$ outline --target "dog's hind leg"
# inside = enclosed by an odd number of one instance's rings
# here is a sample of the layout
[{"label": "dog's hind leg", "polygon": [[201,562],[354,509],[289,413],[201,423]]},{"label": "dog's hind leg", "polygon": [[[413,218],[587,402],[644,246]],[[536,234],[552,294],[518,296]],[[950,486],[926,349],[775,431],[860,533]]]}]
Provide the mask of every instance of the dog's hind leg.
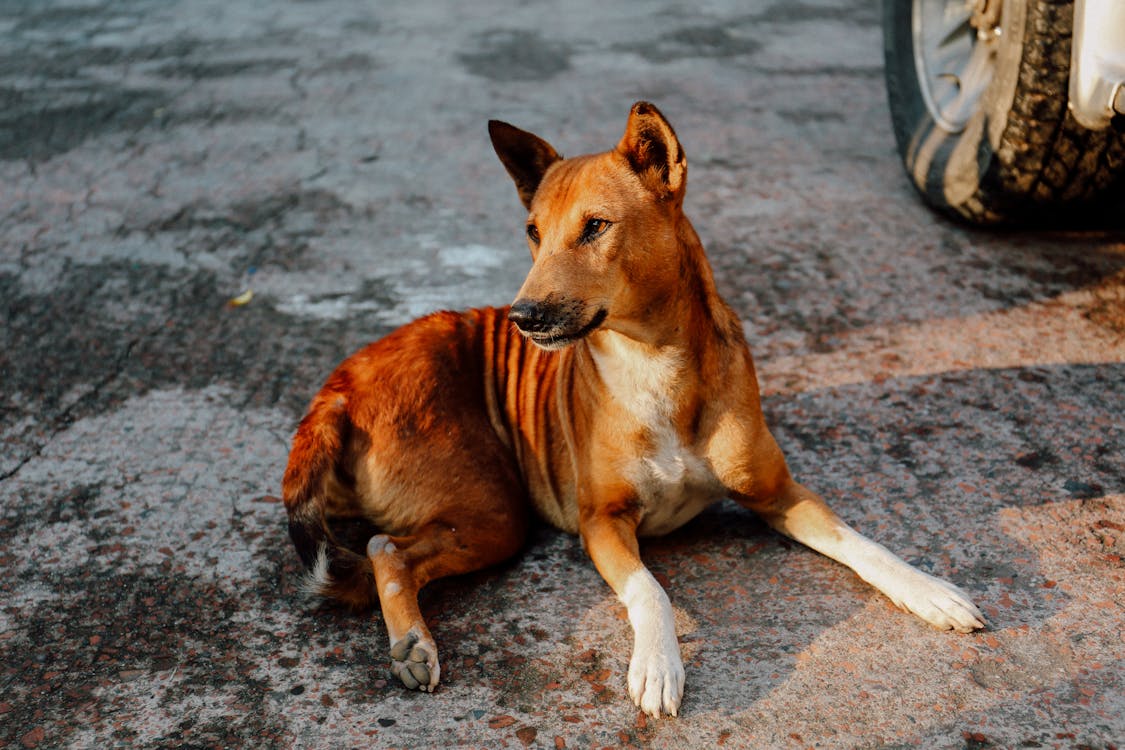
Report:
[{"label": "dog's hind leg", "polygon": [[490,487],[466,493],[456,502],[447,503],[439,516],[411,533],[395,536],[381,534],[370,538],[367,551],[374,573],[379,599],[390,642],[391,670],[407,688],[432,691],[440,681],[440,669],[436,645],[419,609],[418,593],[427,583],[438,578],[472,572],[501,562],[516,553],[523,544],[527,526],[526,502],[518,492],[504,492],[502,488]]},{"label": "dog's hind leg", "polygon": [[859,534],[836,515],[819,496],[787,476],[774,498],[766,503],[744,503],[760,514],[776,530],[849,567],[864,580],[886,595],[896,605],[940,629],[967,632],[984,627],[984,617],[964,592],[952,584],[918,570],[879,544]]}]

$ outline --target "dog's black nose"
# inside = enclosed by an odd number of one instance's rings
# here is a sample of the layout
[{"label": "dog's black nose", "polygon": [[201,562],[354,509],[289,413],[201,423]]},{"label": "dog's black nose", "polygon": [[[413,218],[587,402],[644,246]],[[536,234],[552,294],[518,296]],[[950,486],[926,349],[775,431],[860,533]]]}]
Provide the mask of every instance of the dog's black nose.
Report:
[{"label": "dog's black nose", "polygon": [[550,328],[552,324],[548,319],[547,311],[544,306],[533,300],[519,299],[513,303],[508,313],[508,318],[522,331],[526,333],[540,332]]}]

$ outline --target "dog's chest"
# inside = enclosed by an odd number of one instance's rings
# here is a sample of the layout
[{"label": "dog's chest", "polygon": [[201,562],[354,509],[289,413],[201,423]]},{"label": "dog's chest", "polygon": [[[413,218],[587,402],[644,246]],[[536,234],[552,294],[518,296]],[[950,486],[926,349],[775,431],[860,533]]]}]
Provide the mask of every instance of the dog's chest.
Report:
[{"label": "dog's chest", "polygon": [[625,476],[636,489],[642,508],[642,515],[638,533],[642,535],[659,535],[671,532],[689,521],[723,494],[722,488],[706,460],[696,454],[683,444],[669,424],[669,429],[649,433],[654,445],[652,450],[629,462],[625,469]]},{"label": "dog's chest", "polygon": [[623,408],[640,433],[633,450],[625,452],[618,468],[622,475],[635,489],[642,507],[642,515],[638,533],[644,535],[660,535],[674,530],[690,520],[711,503],[723,495],[723,489],[705,457],[701,455],[679,433],[672,417],[681,385],[681,361],[673,354],[641,356],[627,346],[620,344],[612,359],[604,356],[596,359],[609,395]]}]

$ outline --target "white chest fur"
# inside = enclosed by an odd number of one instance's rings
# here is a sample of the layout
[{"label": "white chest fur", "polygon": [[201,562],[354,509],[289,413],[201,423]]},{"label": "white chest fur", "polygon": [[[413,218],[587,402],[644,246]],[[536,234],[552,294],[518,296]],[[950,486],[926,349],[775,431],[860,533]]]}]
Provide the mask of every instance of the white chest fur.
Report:
[{"label": "white chest fur", "polygon": [[722,496],[723,490],[706,459],[684,442],[676,428],[672,417],[679,389],[686,387],[682,369],[685,365],[678,352],[671,350],[655,350],[621,336],[614,334],[606,337],[603,348],[593,350],[595,362],[610,395],[635,421],[641,437],[640,450],[619,468],[635,489],[643,509],[638,534],[658,535],[670,532],[690,520],[711,503]]}]

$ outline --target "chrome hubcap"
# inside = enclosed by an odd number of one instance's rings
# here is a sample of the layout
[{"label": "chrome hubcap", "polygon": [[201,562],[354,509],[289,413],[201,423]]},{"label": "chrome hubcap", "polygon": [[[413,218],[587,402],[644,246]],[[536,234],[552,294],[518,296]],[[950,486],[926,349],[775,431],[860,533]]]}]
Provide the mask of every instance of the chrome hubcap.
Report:
[{"label": "chrome hubcap", "polygon": [[951,133],[959,133],[977,109],[981,96],[993,77],[1001,32],[1000,19],[1002,0],[913,0],[912,29],[915,66],[923,98],[930,114],[939,127]]}]

